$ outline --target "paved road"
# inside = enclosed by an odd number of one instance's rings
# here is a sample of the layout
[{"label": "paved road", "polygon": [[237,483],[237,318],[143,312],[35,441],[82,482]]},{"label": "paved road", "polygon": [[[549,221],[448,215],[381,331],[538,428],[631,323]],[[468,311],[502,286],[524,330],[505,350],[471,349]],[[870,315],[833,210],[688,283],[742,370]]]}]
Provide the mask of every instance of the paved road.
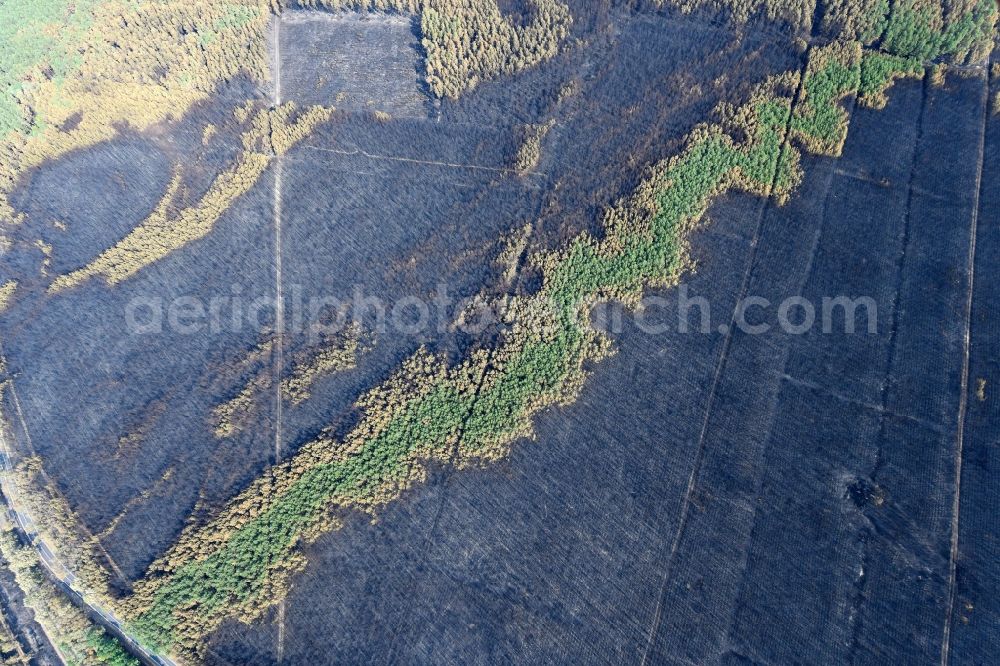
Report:
[{"label": "paved road", "polygon": [[[40,536],[34,522],[27,513],[18,510],[16,500],[6,480],[0,478],[0,484],[7,515],[17,527],[25,541],[31,545],[38,554],[43,567],[50,578],[75,604],[88,610],[103,626],[106,630],[115,635],[127,645],[131,652],[151,666],[176,666],[175,662],[166,657],[150,652],[127,630],[121,621],[110,611],[84,597],[73,585],[78,577],[61,562]],[[0,437],[0,472],[13,472],[6,441]]]}]

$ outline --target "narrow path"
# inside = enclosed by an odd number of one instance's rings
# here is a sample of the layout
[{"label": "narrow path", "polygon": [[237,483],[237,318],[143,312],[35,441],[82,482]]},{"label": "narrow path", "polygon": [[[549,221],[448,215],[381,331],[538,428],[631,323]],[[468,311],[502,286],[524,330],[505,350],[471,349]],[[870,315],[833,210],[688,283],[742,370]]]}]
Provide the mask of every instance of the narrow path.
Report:
[{"label": "narrow path", "polygon": [[948,581],[948,597],[944,622],[940,666],[948,666],[950,654],[950,639],[956,593],[956,577],[959,546],[959,525],[965,418],[968,404],[971,337],[971,319],[973,303],[976,241],[983,168],[985,157],[985,136],[990,109],[989,86],[989,77],[984,75],[981,124],[975,194],[973,202],[968,253],[968,289],[965,307],[965,326],[963,344],[963,357],[957,425],[955,464]]},{"label": "narrow path", "polygon": [[520,172],[513,168],[497,167],[430,160],[425,160],[373,153],[369,153],[359,148],[348,150],[328,148],[313,145],[303,144],[304,148],[317,151],[326,152],[349,156],[360,155],[368,158],[424,165],[438,166],[495,172],[510,175],[525,175],[547,177],[545,173],[536,171]]},{"label": "narrow path", "polygon": [[[282,453],[282,395],[280,377],[283,367],[284,307],[282,284],[282,192],[283,162],[281,154],[274,154],[273,210],[275,249],[275,320],[276,338],[275,379],[273,383],[275,388],[276,420],[274,450],[275,465],[280,462]],[[273,79],[274,93],[273,104],[276,109],[281,103],[280,14],[274,19],[273,44],[274,52]]]},{"label": "narrow path", "polygon": [[281,155],[275,157],[273,204],[275,247],[275,328],[276,333],[275,348],[274,377],[273,385],[275,392],[275,424],[274,463],[278,464],[282,457],[282,429],[283,413],[281,377],[284,366],[284,351],[285,319],[282,280],[282,216],[281,193],[283,170]]},{"label": "narrow path", "polygon": [[[273,382],[275,393],[275,420],[274,465],[280,464],[283,453],[283,401],[281,375],[284,368],[284,346],[285,324],[282,279],[282,202],[283,156],[275,153],[273,196],[273,209],[275,244],[275,324],[276,335],[274,378]],[[281,103],[281,45],[280,40],[282,16],[280,12],[274,16],[273,45],[274,60],[273,67],[274,105],[276,109]],[[276,659],[279,664],[283,663],[284,656],[286,603],[284,595],[278,603]]]},{"label": "narrow path", "polygon": [[[761,206],[739,291],[716,364],[708,397],[690,474],[678,517],[678,523],[667,558],[654,612],[640,664],[646,666],[650,659],[661,622],[666,593],[678,550],[685,531],[693,496],[703,461],[707,434],[718,388],[726,364],[742,303],[747,294],[765,217],[771,203],[771,195],[775,188],[780,170],[780,163],[775,166],[768,192]],[[809,60],[810,49],[803,54],[799,72],[799,81],[790,106],[789,125],[798,101],[802,95],[802,88]],[[786,123],[782,145],[782,151],[790,142],[790,129]]]}]

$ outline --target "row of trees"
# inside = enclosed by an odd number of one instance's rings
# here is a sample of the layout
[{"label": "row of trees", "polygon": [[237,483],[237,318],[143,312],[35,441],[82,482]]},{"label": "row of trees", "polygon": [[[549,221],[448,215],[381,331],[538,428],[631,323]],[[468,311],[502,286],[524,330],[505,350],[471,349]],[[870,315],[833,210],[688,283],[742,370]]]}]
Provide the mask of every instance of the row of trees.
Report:
[{"label": "row of trees", "polygon": [[35,620],[41,625],[65,662],[72,666],[138,666],[141,662],[127,652],[119,641],[91,621],[84,611],[72,604],[62,591],[51,582],[43,571],[35,550],[20,543],[13,530],[8,526],[0,530],[0,550],[24,595],[25,605],[34,611]]},{"label": "row of trees", "polygon": [[[358,355],[364,351],[361,328],[352,322],[341,334],[328,337],[296,354],[287,368],[281,368],[280,391],[283,399],[296,406],[309,399],[312,386],[323,377],[356,367]],[[275,379],[273,361],[276,339],[272,338],[255,348],[240,365],[241,374],[249,373],[250,377],[235,396],[216,406],[212,412],[214,435],[220,438],[232,437],[252,423],[254,417],[260,413],[262,405],[270,403]]]},{"label": "row of trees", "polygon": [[7,476],[13,498],[34,520],[47,543],[58,545],[58,557],[77,576],[80,585],[92,596],[105,603],[111,603],[108,570],[101,564],[102,558],[96,539],[86,532],[79,516],[45,475],[40,457],[33,456],[22,459]]},{"label": "row of trees", "polygon": [[392,379],[363,397],[357,404],[366,416],[342,443],[324,436],[302,447],[293,458],[273,468],[244,491],[209,524],[189,528],[164,557],[154,563],[147,578],[136,585],[134,596],[126,601],[126,611],[132,627],[153,644],[184,654],[198,655],[201,638],[233,614],[249,622],[283,597],[286,578],[304,564],[295,547],[338,524],[328,512],[334,506],[372,511],[424,477],[423,460],[433,455],[445,460],[453,449],[462,418],[467,414],[486,360],[482,356],[451,370],[443,360],[422,351],[411,358]]},{"label": "row of trees", "polygon": [[296,355],[288,374],[281,382],[282,398],[296,405],[309,399],[313,385],[320,379],[329,375],[351,369],[356,367],[358,356],[367,349],[362,342],[362,328],[353,321],[340,334],[328,337],[315,346],[307,349]]},{"label": "row of trees", "polygon": [[261,109],[250,121],[242,136],[244,150],[231,167],[219,174],[199,201],[186,207],[176,205],[182,175],[178,169],[156,209],[124,238],[85,266],[55,279],[49,288],[53,293],[72,287],[94,276],[101,276],[110,284],[116,284],[189,244],[207,235],[232,203],[256,184],[275,156],[282,155],[311,132],[314,127],[330,118],[332,110],[324,107],[313,106],[298,112],[293,102],[274,109]]},{"label": "row of trees", "polygon": [[555,120],[551,119],[545,123],[527,125],[522,127],[522,133],[521,142],[514,157],[514,168],[520,173],[527,173],[536,167],[541,157],[541,143],[549,131],[555,124]]},{"label": "row of trees", "polygon": [[[991,69],[991,75],[994,81],[1000,80],[1000,63],[995,63]],[[1000,114],[1000,92],[997,92],[993,101],[993,114]]]}]

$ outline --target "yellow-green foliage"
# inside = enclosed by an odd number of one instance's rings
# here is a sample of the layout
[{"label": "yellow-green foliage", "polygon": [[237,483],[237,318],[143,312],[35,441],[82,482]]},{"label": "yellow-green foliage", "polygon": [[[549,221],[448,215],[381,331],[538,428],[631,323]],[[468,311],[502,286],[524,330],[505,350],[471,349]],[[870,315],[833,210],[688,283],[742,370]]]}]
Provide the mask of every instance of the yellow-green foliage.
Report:
[{"label": "yellow-green foliage", "polygon": [[848,114],[838,103],[846,95],[856,93],[860,88],[862,51],[858,41],[834,43],[824,48],[815,48],[811,51],[806,71],[806,77],[796,104],[790,127],[793,135],[804,143],[814,153],[840,155],[846,136]]},{"label": "yellow-green foliage", "polygon": [[18,585],[24,594],[24,604],[34,611],[34,618],[41,625],[66,664],[84,666],[138,666],[140,662],[125,651],[120,642],[91,621],[85,613],[70,602],[62,591],[46,577],[35,550],[20,544],[11,528],[6,525],[0,532],[0,552],[8,563]]},{"label": "yellow-green foliage", "polygon": [[0,313],[3,313],[11,303],[18,284],[17,280],[9,280],[0,287]]},{"label": "yellow-green foliage", "polygon": [[[324,376],[356,367],[358,355],[364,351],[361,328],[352,322],[340,335],[333,336],[296,354],[290,369],[280,381],[281,398],[296,406],[309,399],[312,386]],[[273,356],[278,339],[274,338],[260,345],[239,364],[243,372],[251,372],[251,377],[235,396],[213,409],[213,430],[216,437],[225,438],[233,436],[250,425],[255,414],[259,412],[262,403],[271,401],[276,372]]]},{"label": "yellow-green foliage", "polygon": [[[263,83],[270,79],[267,37],[272,14],[289,4],[283,0],[221,0],[217,2],[102,0],[10,0],[0,3],[0,157],[0,253],[12,244],[3,227],[23,219],[7,199],[22,173],[60,155],[110,139],[123,124],[140,130],[182,116],[194,103],[205,100],[223,83],[241,74]],[[556,54],[572,19],[561,0],[529,0],[533,15],[522,23],[506,19],[494,0],[314,0],[299,4],[330,10],[394,11],[418,14],[421,18],[427,84],[436,96],[453,98],[475,87],[480,81],[520,71]],[[253,173],[263,168],[261,156],[245,156],[238,166],[220,178],[256,180]],[[103,263],[111,283],[134,273],[119,251]],[[148,228],[133,240],[152,245],[136,249],[156,255],[170,249],[155,247],[161,239],[141,238]],[[241,183],[230,183],[228,192],[238,192]],[[187,229],[199,228],[207,222],[203,219]],[[211,139],[212,130],[206,127],[204,141]],[[134,265],[146,265],[141,257]]]},{"label": "yellow-green foliage", "polygon": [[216,437],[221,438],[231,437],[243,430],[256,410],[258,402],[262,395],[272,384],[271,373],[265,371],[260,373],[246,385],[242,388],[239,394],[218,406],[212,412],[214,423],[213,431]]},{"label": "yellow-green foliage", "polygon": [[[53,78],[63,78],[79,64],[78,58],[66,45],[79,41],[90,25],[94,0],[86,0],[70,5],[60,0],[14,0],[0,4],[0,42],[5,46],[0,52],[0,137],[6,136],[10,131],[20,129],[24,121],[19,101],[23,94],[30,92],[33,82],[43,73]],[[37,69],[40,62],[46,62],[48,69],[45,73]]]},{"label": "yellow-green foliage", "polygon": [[555,120],[551,119],[546,123],[526,125],[522,129],[522,141],[514,158],[514,167],[521,174],[527,173],[536,167],[541,155],[541,143],[548,132],[555,124]]},{"label": "yellow-green foliage", "polygon": [[961,0],[943,3],[931,0],[896,0],[881,45],[882,49],[891,54],[918,59],[924,61],[942,58],[961,62],[978,60],[987,57],[993,45],[998,11],[996,0]]},{"label": "yellow-green foliage", "polygon": [[[872,51],[865,53],[861,61],[860,82],[858,93],[858,100],[861,105],[879,109],[884,108],[888,100],[885,94],[885,90],[894,79],[905,78],[920,78],[924,73],[924,68],[919,61]],[[943,72],[943,64],[933,69]]]},{"label": "yellow-green foliage", "polygon": [[928,70],[929,82],[936,87],[940,87],[945,84],[948,65],[940,62],[929,67]]},{"label": "yellow-green foliage", "polygon": [[215,125],[209,124],[204,127],[202,138],[202,144],[206,146],[210,144],[212,140],[217,134],[217,129]]},{"label": "yellow-green foliage", "polygon": [[859,40],[863,43],[871,43],[882,35],[888,23],[890,8],[889,0],[826,0],[823,4],[821,27],[824,34],[849,39]]},{"label": "yellow-green foliage", "polygon": [[[1000,81],[1000,63],[992,64],[991,72],[991,76],[994,82]],[[993,105],[993,114],[1000,114],[1000,91],[994,96]]]},{"label": "yellow-green foliage", "polygon": [[174,204],[180,181],[180,172],[176,173],[166,193],[150,216],[118,243],[100,255],[87,266],[59,277],[50,286],[50,291],[56,292],[76,285],[89,278],[100,275],[111,285],[131,277],[144,268],[192,242],[202,238],[210,232],[219,218],[237,198],[244,194],[255,184],[276,155],[282,155],[305,136],[318,124],[330,118],[331,110],[323,107],[310,107],[292,120],[295,104],[289,103],[275,109],[262,109],[252,120],[242,138],[244,150],[234,166],[218,176],[198,203],[175,212]]},{"label": "yellow-green foliage", "polygon": [[995,0],[897,0],[890,5],[889,0],[661,0],[687,11],[702,7],[727,11],[740,23],[761,12],[773,19],[782,18],[806,33],[810,28],[817,1],[821,12],[821,30],[826,36],[844,40],[856,40],[865,45],[876,43],[886,53],[923,62],[938,59],[961,62],[981,59],[987,56],[992,48],[998,11]]},{"label": "yellow-green foliage", "polygon": [[270,365],[275,344],[275,339],[269,339],[257,346],[238,364],[237,371],[243,374],[250,372],[252,377],[241,389],[237,395],[216,407],[212,413],[214,423],[213,430],[216,437],[223,438],[232,436],[243,429],[256,409],[262,393],[272,386],[273,380]]},{"label": "yellow-green foliage", "polygon": [[737,22],[744,22],[756,15],[762,15],[773,20],[781,19],[804,31],[808,31],[811,27],[816,0],[657,0],[661,4],[669,4],[677,7],[685,13],[704,8],[720,11],[728,11]]},{"label": "yellow-green foliage", "polygon": [[141,661],[127,652],[122,644],[118,639],[101,629],[94,627],[87,634],[87,645],[96,663],[111,666],[141,666]]},{"label": "yellow-green foliage", "polygon": [[[275,600],[282,597],[287,576],[302,565],[301,557],[285,551],[280,536],[276,543],[285,556],[263,562],[256,558],[271,539],[276,522],[285,518],[274,513],[274,505],[303,490],[302,478],[322,471],[337,460],[366,460],[370,441],[389,437],[400,445],[413,446],[411,453],[415,460],[427,456],[416,441],[401,441],[396,430],[401,419],[432,434],[429,440],[450,449],[459,431],[461,415],[452,409],[446,419],[442,410],[448,398],[434,387],[444,382],[471,396],[476,382],[467,364],[450,370],[442,360],[420,352],[406,363],[392,380],[368,393],[357,405],[369,415],[342,443],[323,438],[303,446],[295,456],[271,469],[241,494],[208,526],[195,526],[185,531],[176,545],[151,568],[159,575],[137,584],[136,595],[127,601],[126,611],[134,620],[135,628],[153,643],[187,654],[197,651],[199,638],[211,630],[226,616],[235,615],[252,620],[266,607],[258,593]],[[344,488],[340,503],[373,507],[392,498],[401,488],[423,479],[421,466],[398,467],[392,488],[388,486],[365,488],[361,503],[352,499],[360,488]],[[304,522],[299,515],[287,515],[296,540],[310,540],[330,525],[330,520]],[[239,549],[254,572],[245,582],[255,593],[230,595],[228,585],[243,577],[230,559]],[[209,598],[201,596],[210,589],[199,580],[202,571],[215,571],[210,577],[230,580]],[[303,499],[311,506],[318,506],[325,515],[326,494],[308,492],[312,499]],[[192,594],[205,601],[181,607],[174,602]],[[476,369],[481,371],[486,359],[479,354]],[[413,408],[412,400],[424,400],[423,407]],[[260,576],[257,567],[263,565],[267,574]],[[191,580],[176,586],[164,583]],[[384,462],[394,463],[392,456]]]},{"label": "yellow-green foliage", "polygon": [[502,239],[502,248],[496,261],[503,269],[503,279],[506,284],[512,284],[517,275],[521,258],[529,242],[533,229],[533,224],[527,223],[518,230],[513,232],[506,237]]},{"label": "yellow-green foliage", "polygon": [[428,84],[437,96],[454,98],[477,85],[479,81],[521,71],[555,55],[568,30],[571,20],[568,8],[558,0],[531,0],[533,17],[522,25],[515,25],[503,16],[494,0],[439,0],[426,2],[421,17],[423,44],[427,54],[426,67]]},{"label": "yellow-green foliage", "polygon": [[309,399],[312,386],[322,377],[356,367],[358,355],[364,350],[361,345],[362,335],[361,328],[356,324],[350,324],[342,334],[300,354],[294,361],[290,373],[281,383],[282,396],[293,404],[297,405]]},{"label": "yellow-green foliage", "polygon": [[[339,442],[326,433],[255,481],[206,525],[192,525],[150,571],[125,605],[131,625],[154,644],[181,653],[197,652],[200,639],[232,614],[249,620],[283,596],[289,576],[304,564],[299,546],[339,524],[330,517],[330,509],[374,511],[426,477],[429,459],[467,467],[504,456],[516,438],[530,434],[533,420],[541,409],[573,401],[586,377],[585,365],[609,353],[609,340],[588,326],[588,308],[603,299],[619,299],[633,306],[647,287],[673,285],[687,265],[686,238],[716,196],[736,188],[782,199],[799,180],[799,148],[835,155],[843,144],[848,118],[838,100],[862,92],[873,99],[892,80],[902,59],[865,62],[858,42],[812,49],[797,100],[797,71],[767,82],[741,108],[724,110],[721,122],[697,127],[678,156],[654,166],[634,194],[607,213],[600,238],[583,233],[558,251],[531,255],[527,261],[542,273],[541,291],[505,300],[508,327],[494,350],[478,350],[456,365],[423,351],[410,358],[391,380],[360,398],[361,421]],[[488,72],[503,73],[551,54],[561,29],[560,5],[536,2],[536,16],[522,28],[509,25],[492,2],[453,1],[410,7],[421,10],[428,56],[428,73],[438,94],[456,95]],[[182,224],[180,244],[166,227],[171,201],[167,200],[148,230],[110,262],[103,254],[93,274],[130,276],[138,254],[141,266],[207,231],[202,217],[193,214],[194,234]],[[298,139],[268,139],[270,151],[261,149],[261,133],[274,123],[246,113],[254,129],[245,135],[246,153],[267,159]],[[958,54],[963,41],[937,39],[935,53]],[[211,208],[224,208],[233,198],[218,192]],[[450,81],[447,72],[462,74],[462,81]],[[503,34],[511,42],[491,48]],[[221,192],[233,190],[231,174]]]},{"label": "yellow-green foliage", "polygon": [[[82,522],[63,497],[48,480],[43,471],[41,459],[37,457],[30,457],[18,463],[13,471],[4,473],[12,497],[32,518],[40,533],[62,561],[78,577],[78,586],[93,597],[109,604],[111,597],[108,586],[108,572],[97,562],[101,561],[100,545],[95,539],[83,533]],[[2,427],[7,428],[6,421]]]},{"label": "yellow-green foliage", "polygon": [[0,610],[0,661],[3,666],[29,666],[34,654],[25,652],[17,638],[13,629],[8,620],[6,610]]}]

